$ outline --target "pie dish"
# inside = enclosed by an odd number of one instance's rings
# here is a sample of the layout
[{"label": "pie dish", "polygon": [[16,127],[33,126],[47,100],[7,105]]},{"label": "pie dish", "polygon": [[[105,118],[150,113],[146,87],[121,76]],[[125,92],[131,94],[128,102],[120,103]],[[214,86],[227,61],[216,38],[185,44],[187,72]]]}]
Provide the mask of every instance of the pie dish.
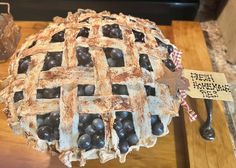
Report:
[{"label": "pie dish", "polygon": [[5,112],[9,120],[9,124],[16,133],[25,135],[38,150],[45,151],[50,150],[58,153],[61,161],[70,168],[72,161],[79,161],[80,165],[84,166],[87,160],[100,158],[101,164],[118,157],[121,162],[125,162],[127,154],[142,147],[151,147],[155,145],[157,138],[168,134],[168,125],[173,117],[178,115],[178,110],[182,100],[179,91],[187,88],[187,82],[181,76],[182,72],[180,58],[175,55],[180,53],[177,48],[165,38],[156,24],[151,21],[122,14],[111,14],[106,11],[100,13],[90,10],[79,9],[75,14],[69,13],[66,18],[55,17],[53,23],[40,32],[29,37],[19,50],[15,53],[10,64],[8,78],[1,83],[0,100],[6,103]]}]

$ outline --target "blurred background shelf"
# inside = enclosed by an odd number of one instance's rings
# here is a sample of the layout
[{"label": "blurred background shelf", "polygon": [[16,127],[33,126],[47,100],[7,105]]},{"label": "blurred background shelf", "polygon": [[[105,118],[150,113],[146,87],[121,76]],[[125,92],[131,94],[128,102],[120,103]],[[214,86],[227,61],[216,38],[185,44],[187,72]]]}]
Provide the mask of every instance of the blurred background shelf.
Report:
[{"label": "blurred background shelf", "polygon": [[45,21],[51,21],[54,16],[60,16],[65,17],[68,11],[75,12],[78,8],[91,9],[99,11],[107,10],[116,13],[122,13],[149,19],[155,21],[159,24],[164,24],[166,25],[171,23],[171,20],[193,20],[197,12],[199,5],[199,0],[41,0],[36,2],[35,0],[2,0],[6,2],[10,2],[11,8],[12,13],[16,20],[22,20]]}]

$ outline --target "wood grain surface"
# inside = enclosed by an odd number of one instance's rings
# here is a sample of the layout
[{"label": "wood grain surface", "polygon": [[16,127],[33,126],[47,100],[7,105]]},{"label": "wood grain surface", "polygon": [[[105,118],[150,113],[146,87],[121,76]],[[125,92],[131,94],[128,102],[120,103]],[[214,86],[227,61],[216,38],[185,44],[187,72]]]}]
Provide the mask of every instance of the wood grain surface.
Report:
[{"label": "wood grain surface", "polygon": [[[197,99],[189,99],[190,104],[195,111],[198,115],[198,120],[192,123],[190,122],[186,113],[184,113],[184,124],[186,136],[188,153],[190,168],[236,168],[236,160],[234,155],[232,141],[230,136],[229,131],[224,112],[223,102],[219,101],[213,101],[213,127],[215,130],[216,135],[216,139],[212,142],[207,141],[202,139],[199,133],[199,129],[202,124],[206,119],[206,109],[203,100]],[[172,27],[174,40],[175,44],[184,52],[183,61],[184,67],[187,69],[191,69],[208,71],[212,71],[212,67],[205,43],[203,34],[201,28],[199,24],[195,22],[173,22]]]},{"label": "wood grain surface", "polygon": [[[88,161],[85,167],[88,168],[101,168],[99,167],[107,168],[111,168],[115,167],[119,168],[147,168],[145,167],[154,168],[187,168],[187,157],[184,142],[183,126],[181,118],[175,118],[169,127],[170,133],[166,136],[158,139],[156,146],[152,148],[147,149],[143,148],[138,152],[133,152],[128,155],[126,164],[120,164],[117,160],[113,160],[108,162],[104,164],[100,164],[98,160],[94,160]],[[10,128],[8,127],[5,115],[2,113],[0,113],[0,168],[62,168],[66,167],[57,159],[57,156],[52,156],[51,154],[43,153],[37,151],[31,148],[27,143],[26,139],[20,136],[14,135]],[[24,41],[26,37],[33,33],[37,32],[48,24],[48,22],[16,22],[21,27],[22,37],[20,43]],[[9,62],[10,61],[0,64],[0,80],[7,76],[7,69]],[[163,32],[166,37],[172,40],[172,28],[169,26],[161,27]],[[79,167],[77,163],[73,163],[73,167]],[[4,105],[0,104],[0,109],[3,109]]]}]

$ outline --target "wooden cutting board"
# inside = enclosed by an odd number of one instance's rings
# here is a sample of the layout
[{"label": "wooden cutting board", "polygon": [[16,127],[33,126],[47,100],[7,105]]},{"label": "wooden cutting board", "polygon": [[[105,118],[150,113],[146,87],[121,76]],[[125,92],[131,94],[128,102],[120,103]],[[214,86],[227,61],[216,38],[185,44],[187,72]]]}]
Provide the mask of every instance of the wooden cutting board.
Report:
[{"label": "wooden cutting board", "polygon": [[[199,119],[192,124],[188,119],[188,115],[180,111],[180,117],[174,118],[172,123],[169,125],[170,132],[166,137],[159,138],[155,147],[147,149],[143,148],[138,152],[133,152],[128,155],[126,164],[120,164],[116,159],[101,165],[98,160],[88,161],[85,167],[90,168],[98,167],[109,168],[113,167],[120,168],[147,168],[189,168],[236,168],[236,161],[233,152],[233,148],[224,114],[223,106],[221,102],[214,102],[213,126],[216,132],[216,140],[212,142],[208,142],[202,139],[199,133],[199,128],[205,119],[206,117],[206,111],[202,100],[188,100],[193,108],[199,114]],[[38,152],[29,146],[24,138],[13,134],[10,128],[8,127],[5,115],[0,112],[0,168],[66,168],[58,159],[57,156],[51,156],[50,154]],[[200,70],[212,70],[211,64],[208,55],[203,35],[198,22],[180,22],[174,21],[171,26],[162,26],[160,27],[164,35],[180,48],[184,53],[183,61],[185,68]],[[16,22],[21,27],[22,37],[20,43],[22,43],[26,37],[38,31],[48,25],[48,22]],[[8,62],[0,64],[0,80],[7,76]],[[74,163],[72,167],[79,167],[78,163]],[[0,104],[0,109],[3,109],[4,105]]]}]

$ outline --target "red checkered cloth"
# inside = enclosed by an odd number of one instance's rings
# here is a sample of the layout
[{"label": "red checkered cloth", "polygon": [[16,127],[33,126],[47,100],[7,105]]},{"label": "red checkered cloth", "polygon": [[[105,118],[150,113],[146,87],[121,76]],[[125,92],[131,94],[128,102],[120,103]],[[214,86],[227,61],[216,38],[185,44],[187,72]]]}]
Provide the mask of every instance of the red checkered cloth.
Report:
[{"label": "red checkered cloth", "polygon": [[[197,114],[192,110],[188,104],[185,99],[186,99],[187,95],[186,90],[179,90],[179,96],[181,100],[181,105],[186,112],[188,113],[190,121],[192,121],[196,120],[197,116]],[[182,54],[182,52],[178,50],[175,47],[174,50],[170,55],[170,59],[171,58],[176,67],[176,69],[180,69],[184,68],[182,66],[181,60]]]}]

